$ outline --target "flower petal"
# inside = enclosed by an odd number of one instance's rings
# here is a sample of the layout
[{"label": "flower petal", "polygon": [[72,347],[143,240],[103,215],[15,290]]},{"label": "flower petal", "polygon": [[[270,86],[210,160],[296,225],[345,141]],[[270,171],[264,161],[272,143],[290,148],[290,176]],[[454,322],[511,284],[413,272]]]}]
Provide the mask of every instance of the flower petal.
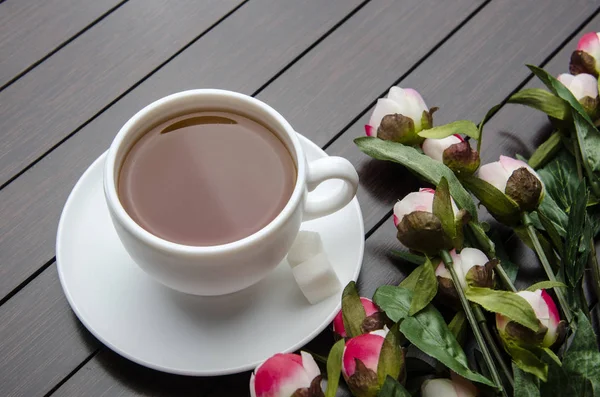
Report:
[{"label": "flower petal", "polygon": [[423,211],[432,212],[433,200],[434,195],[428,192],[424,191],[422,192],[414,192],[410,193],[404,197],[401,201],[397,202],[394,207],[394,214],[397,218],[400,223],[403,217],[408,214],[415,211]]},{"label": "flower petal", "polygon": [[396,102],[399,106],[401,110],[399,113],[413,120],[416,132],[421,131],[421,120],[423,111],[428,111],[428,108],[420,94],[415,90],[410,88],[404,89],[397,87],[392,87],[388,94],[388,98]]},{"label": "flower petal", "polygon": [[439,139],[428,138],[423,142],[422,147],[424,154],[433,159],[440,162],[443,162],[443,154],[446,149],[452,145],[461,142],[461,140],[455,136],[452,135],[445,138]]},{"label": "flower petal", "polygon": [[581,97],[577,98],[578,100],[588,96],[595,99],[598,95],[598,82],[594,76],[584,73],[580,73],[582,74],[577,75],[574,80],[574,84],[577,84],[577,88],[581,93]]},{"label": "flower petal", "polygon": [[433,379],[427,380],[422,384],[421,389],[421,397],[455,397],[456,395],[455,389],[451,381],[448,379],[437,378],[439,379]]},{"label": "flower petal", "polygon": [[560,317],[559,312],[556,305],[549,294],[544,290],[541,291],[541,296],[545,303],[548,308],[549,313],[548,330],[543,342],[544,346],[549,347],[554,344],[558,336],[558,326],[560,321]]},{"label": "flower petal", "polygon": [[564,74],[560,74],[557,78],[560,82],[568,88],[572,83],[575,77],[574,75],[567,73],[562,73]]},{"label": "flower petal", "polygon": [[450,279],[452,278],[450,273],[447,269],[442,261],[440,261],[435,271],[435,275],[439,277]]},{"label": "flower petal", "polygon": [[371,137],[377,136],[376,135],[376,130],[370,125],[367,124],[363,127],[365,127],[365,130],[366,136]]},{"label": "flower petal", "polygon": [[250,393],[251,397],[257,397],[255,389],[255,376],[254,371],[251,375],[250,382],[250,386],[249,384],[250,389]]},{"label": "flower petal", "polygon": [[493,162],[481,166],[478,172],[478,177],[483,180],[489,183],[504,193],[506,188],[506,184],[510,176],[504,168],[499,162]]},{"label": "flower petal", "polygon": [[315,378],[321,374],[321,372],[319,368],[312,355],[306,352],[301,351],[302,362],[304,369],[307,373],[308,377],[311,381]]},{"label": "flower petal", "polygon": [[462,287],[465,288],[467,287],[466,282],[466,274],[463,270],[462,260],[461,255],[457,253],[455,249],[453,249],[450,253],[451,256],[453,261],[453,266],[459,281]]},{"label": "flower petal", "polygon": [[390,99],[384,98],[380,98],[377,102],[370,119],[368,124],[374,129],[375,133],[379,127],[381,121],[386,115],[399,113],[402,114],[402,108],[394,101]]},{"label": "flower petal", "polygon": [[351,339],[347,342],[344,351],[342,361],[342,372],[346,380],[355,373],[356,367],[355,359],[360,360],[368,368],[376,372],[378,364],[379,357],[384,340],[382,336],[375,334],[362,334]]},{"label": "flower petal", "polygon": [[462,272],[466,275],[469,270],[474,266],[484,266],[489,260],[487,256],[481,251],[477,249],[468,247],[463,249],[462,249],[460,254],[461,260]]},{"label": "flower petal", "polygon": [[294,354],[275,354],[261,365],[255,372],[254,383],[254,389],[257,397],[288,397],[294,393],[298,388],[309,387],[312,380],[309,378],[302,365],[302,359],[300,355]]},{"label": "flower petal", "polygon": [[600,54],[600,39],[598,33],[594,32],[590,32],[583,35],[580,39],[577,46],[577,50],[583,51],[591,55],[597,59]]},{"label": "flower petal", "polygon": [[534,311],[537,317],[544,326],[549,327],[550,315],[548,306],[542,297],[542,290],[537,290],[533,292],[529,291],[521,291],[516,293],[525,299],[530,304]]}]

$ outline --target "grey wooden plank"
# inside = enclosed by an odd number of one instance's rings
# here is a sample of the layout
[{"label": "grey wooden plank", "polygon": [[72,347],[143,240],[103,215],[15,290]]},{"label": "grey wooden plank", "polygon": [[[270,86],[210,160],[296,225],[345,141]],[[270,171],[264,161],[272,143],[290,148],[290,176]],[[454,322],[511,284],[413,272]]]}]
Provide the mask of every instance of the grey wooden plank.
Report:
[{"label": "grey wooden plank", "polygon": [[85,2],[78,0],[47,0],[43,1],[26,0],[4,2],[0,7],[0,49],[0,88],[77,34],[120,3],[122,0],[100,0]]},{"label": "grey wooden plank", "polygon": [[[0,214],[6,219],[4,232],[0,237],[0,297],[7,293],[54,255],[54,228],[69,190],[88,164],[108,147],[113,136],[127,119],[146,104],[164,95],[194,87],[220,87],[251,94],[337,21],[332,15],[345,15],[352,3],[324,3],[301,2],[306,18],[295,17],[286,5],[273,9],[287,21],[285,26],[281,21],[254,13],[242,20],[236,18],[253,3],[243,7],[230,18],[234,21],[225,28],[220,25],[113,106],[0,192]],[[353,87],[345,84],[359,68],[345,65],[350,55],[374,76],[370,84],[358,85],[361,94],[369,90],[371,99],[389,83],[377,84],[375,77],[378,72],[376,60],[382,63],[388,58],[378,44],[383,34],[390,35],[384,45],[408,52],[394,59],[396,71],[386,73],[391,81],[407,70],[467,15],[479,4],[469,0],[454,3],[397,1],[391,0],[379,0],[369,3],[310,52],[306,62],[303,58],[276,80],[277,91],[266,89],[258,96],[278,109],[282,106],[284,115],[289,116],[294,126],[316,142],[327,141],[352,118],[362,105],[354,105],[349,111],[341,101],[334,110],[331,100],[337,93],[347,95]],[[305,102],[301,110],[286,111],[285,105],[301,94],[312,78],[319,75],[332,76],[331,86]],[[412,19],[426,12],[435,12],[439,16],[453,15],[452,23],[422,24],[399,23],[397,18],[387,18],[388,14],[405,15]],[[400,42],[395,38],[404,35],[402,26],[415,30],[415,34],[429,36],[428,47],[421,42],[412,44]],[[319,125],[326,117],[337,113],[337,127],[326,130]],[[261,22],[255,30],[239,32],[249,21]],[[285,37],[293,34],[303,35],[294,46]],[[300,111],[304,120],[314,120],[312,126],[297,127],[301,120]],[[248,46],[242,48],[231,40],[241,37]],[[345,76],[344,84],[338,84],[338,73]],[[198,62],[198,59],[211,59],[210,63]],[[28,244],[18,244],[25,236]],[[337,46],[343,48],[345,52],[336,51]],[[353,49],[355,41],[362,44]],[[330,74],[332,66],[337,70]],[[326,86],[325,80],[319,81]]]},{"label": "grey wooden plank", "polygon": [[[15,226],[21,222],[29,223],[30,231],[46,229],[46,240],[38,242],[50,250],[35,259],[38,269],[47,254],[52,256],[55,237],[55,225],[69,190],[90,162],[103,152],[118,129],[133,113],[149,102],[167,94],[192,87],[217,86],[250,93],[256,90],[358,6],[360,1],[337,0],[324,3],[318,0],[285,3],[278,0],[257,0],[240,9],[130,94],[74,137],[64,153],[59,150],[44,159],[50,163],[41,163],[29,171],[36,174],[33,184],[53,188],[50,179],[59,175],[65,178],[66,186],[56,190],[56,196],[46,194],[14,196],[15,200],[25,200],[23,210],[15,214]],[[18,310],[31,310],[27,318],[35,318],[39,330],[61,340],[55,350],[44,346],[45,340],[31,338],[31,326],[19,323],[6,329],[6,334],[14,334],[14,338],[2,340],[2,350],[13,353],[29,342],[27,351],[6,361],[0,372],[7,371],[15,364],[23,374],[34,373],[48,374],[43,384],[32,382],[32,395],[43,394],[77,367],[97,344],[90,346],[68,333],[62,332],[65,328],[80,326],[68,306],[49,305],[54,300],[64,300],[58,280],[50,276],[56,272],[55,265],[51,266],[2,306],[7,308],[15,303],[14,316],[19,315]],[[109,377],[115,384],[110,390],[111,394],[152,394],[152,385],[169,384],[174,378],[153,371],[149,372],[140,368],[126,371],[122,378]],[[44,287],[50,295],[38,299],[40,307],[30,308],[22,302],[37,298],[20,298],[34,294],[41,288],[37,283],[52,284]],[[15,260],[28,250],[6,256],[7,251],[0,249],[0,280],[5,281],[4,265],[8,259]],[[26,220],[29,209],[39,204],[44,208],[36,219]],[[52,318],[61,318],[66,324],[61,328],[46,327]],[[5,238],[12,227],[3,222],[0,238]],[[118,373],[134,363],[116,364]],[[17,247],[23,241],[13,240],[4,247]],[[14,287],[4,283],[4,295]],[[34,251],[42,247],[35,243],[29,246]],[[50,171],[47,164],[55,164],[55,171]],[[11,387],[23,387],[21,383],[16,383]],[[198,62],[202,59],[211,59],[211,62]],[[10,191],[12,184],[0,193]],[[145,386],[149,378],[155,382]],[[44,221],[47,211],[52,214]],[[165,386],[166,394],[172,386]]]},{"label": "grey wooden plank", "polygon": [[140,366],[126,359],[107,349],[103,349],[88,362],[79,369],[78,373],[81,377],[79,382],[68,381],[56,391],[55,396],[98,396],[113,397],[136,396],[170,397],[183,396],[202,396],[212,388],[213,379],[204,377],[194,377],[166,374]]},{"label": "grey wooden plank", "polygon": [[[595,11],[597,4],[585,0],[569,3],[554,1],[552,6],[539,7],[530,2],[516,1],[492,2],[422,64],[398,84],[403,87],[415,88],[421,93],[429,106],[439,106],[440,110],[434,114],[434,123],[438,125],[459,119],[481,120],[489,108],[499,103],[530,75],[525,63],[540,64]],[[328,153],[346,157],[355,165],[361,178],[358,196],[363,212],[366,230],[372,229],[390,210],[397,200],[418,187],[417,183],[401,166],[372,160],[358,150],[352,141],[356,136],[364,136],[364,126],[370,116],[372,107],[354,123],[327,149]],[[504,144],[522,134],[506,135],[497,142],[495,133],[486,134],[494,128],[490,123],[482,144],[495,148],[496,158]],[[570,50],[561,55],[562,70],[567,70]],[[525,126],[525,121],[515,118],[515,122]],[[586,29],[594,29],[594,23],[590,23]],[[487,154],[484,150],[483,157],[487,161]]]},{"label": "grey wooden plank", "polygon": [[0,93],[0,138],[0,186],[75,130],[207,29],[243,0],[215,0],[198,2],[171,0],[131,0],[70,43],[20,79]]},{"label": "grey wooden plank", "polygon": [[43,395],[98,347],[99,342],[89,334],[76,319],[61,289],[56,268],[52,266],[0,308],[0,383],[0,388],[3,396],[32,396]]}]

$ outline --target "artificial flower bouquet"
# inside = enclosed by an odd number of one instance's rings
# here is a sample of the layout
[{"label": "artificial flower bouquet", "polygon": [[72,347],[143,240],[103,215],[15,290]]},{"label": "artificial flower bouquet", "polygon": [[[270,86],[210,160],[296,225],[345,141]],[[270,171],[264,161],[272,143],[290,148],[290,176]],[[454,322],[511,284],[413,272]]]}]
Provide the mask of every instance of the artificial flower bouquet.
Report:
[{"label": "artificial flower bouquet", "polygon": [[[372,298],[360,297],[352,281],[342,293],[342,309],[332,323],[336,339],[327,358],[321,358],[323,372],[310,353],[274,355],[254,370],[249,384],[252,397],[334,397],[342,380],[356,397],[453,396],[499,395],[506,396],[600,396],[600,353],[590,320],[589,303],[583,290],[585,280],[598,300],[600,293],[600,274],[594,242],[600,230],[600,148],[598,80],[600,69],[600,33],[585,33],[571,57],[570,71],[555,78],[536,66],[528,66],[548,90],[530,88],[515,93],[506,102],[525,105],[547,114],[554,131],[529,159],[501,156],[497,162],[481,165],[479,156],[485,123],[500,107],[493,107],[479,124],[464,119],[434,127],[434,108],[429,108],[416,90],[392,87],[386,98],[379,99],[365,130],[367,136],[354,140],[361,151],[376,159],[401,163],[427,186],[400,199],[392,210],[399,243],[407,249],[394,252],[415,268],[399,285],[381,285]],[[514,285],[519,266],[500,254],[498,243],[490,240],[490,225],[480,220],[475,199],[500,223],[509,227],[536,253],[548,279],[519,292]],[[407,354],[429,358],[429,371],[407,365]]]}]

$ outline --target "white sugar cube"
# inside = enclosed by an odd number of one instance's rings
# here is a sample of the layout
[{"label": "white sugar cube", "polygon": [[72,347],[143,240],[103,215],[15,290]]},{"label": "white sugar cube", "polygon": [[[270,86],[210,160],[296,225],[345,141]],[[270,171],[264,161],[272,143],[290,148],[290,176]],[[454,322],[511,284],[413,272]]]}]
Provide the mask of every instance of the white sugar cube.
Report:
[{"label": "white sugar cube", "polygon": [[289,265],[293,268],[315,256],[323,252],[323,245],[319,233],[308,231],[300,231],[297,236],[291,248],[288,253],[287,258]]},{"label": "white sugar cube", "polygon": [[325,253],[321,252],[307,260],[293,267],[292,272],[297,283],[304,295],[311,304],[315,304],[336,293],[342,288],[341,284],[336,274]]}]

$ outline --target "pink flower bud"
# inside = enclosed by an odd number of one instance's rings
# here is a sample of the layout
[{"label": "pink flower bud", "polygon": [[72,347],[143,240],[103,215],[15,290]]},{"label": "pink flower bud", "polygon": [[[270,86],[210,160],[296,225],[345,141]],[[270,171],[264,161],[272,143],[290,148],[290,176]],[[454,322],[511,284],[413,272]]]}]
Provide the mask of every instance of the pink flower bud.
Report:
[{"label": "pink flower bud", "polygon": [[421,387],[421,397],[477,397],[477,388],[470,382],[452,372],[452,380],[439,378],[437,379],[426,380]]},{"label": "pink flower bud", "polygon": [[[372,300],[362,297],[360,299],[366,314],[367,318],[372,317],[372,318],[379,313],[382,313],[379,307],[374,304]],[[343,338],[348,337],[343,322],[342,311],[340,310],[336,316],[333,321],[333,331],[338,335]],[[378,329],[383,329],[384,324],[383,321]]]},{"label": "pink flower bud", "polygon": [[539,332],[536,333],[522,326],[499,314],[496,315],[496,325],[500,335],[503,340],[512,340],[525,347],[529,345],[545,347],[551,347],[556,341],[561,331],[560,318],[558,310],[550,295],[543,290],[537,290],[533,292],[527,291],[520,291],[517,294],[525,299],[533,309],[542,326]]},{"label": "pink flower bud", "polygon": [[[481,251],[474,248],[463,248],[459,254],[454,249],[450,252],[453,262],[454,268],[460,283],[463,288],[467,288],[468,282],[474,283],[478,287],[491,287],[493,283],[493,272],[491,268],[489,258]],[[436,276],[442,278],[451,279],[451,275],[442,261],[436,268]]]},{"label": "pink flower bud", "polygon": [[579,101],[586,97],[594,98],[598,97],[598,83],[595,77],[589,74],[583,73],[575,76],[567,73],[564,73],[559,75],[557,79],[568,88],[578,101]]},{"label": "pink flower bud", "polygon": [[530,211],[536,208],[543,198],[544,192],[544,186],[538,174],[528,165],[525,162],[505,156],[500,156],[499,161],[483,165],[479,170],[478,175],[479,178],[489,183],[514,200],[524,210]]},{"label": "pink flower bud", "polygon": [[576,51],[574,51],[571,57],[570,68],[570,72],[573,74],[587,73],[597,77],[600,72],[600,33],[596,32],[589,32],[582,36],[578,43]]},{"label": "pink flower bud", "polygon": [[[408,248],[412,250],[432,255],[436,254],[442,249],[450,249],[453,245],[452,241],[443,230],[441,222],[433,213],[433,202],[435,191],[432,189],[420,189],[420,191],[411,193],[406,196],[394,206],[394,223],[398,230],[397,236],[398,240]],[[459,211],[453,200],[451,201],[456,221],[458,222],[458,215]]]},{"label": "pink flower bud", "polygon": [[454,144],[459,143],[464,141],[460,135],[452,135],[445,138],[440,139],[428,138],[423,142],[422,147],[424,154],[431,158],[440,162],[443,162],[443,157],[444,151]]},{"label": "pink flower bud", "polygon": [[378,361],[385,337],[386,331],[381,330],[359,335],[347,341],[344,350],[342,358],[342,374],[347,381],[357,371],[357,365],[356,360],[360,360],[365,367],[373,372],[377,373]]},{"label": "pink flower bud", "polygon": [[558,80],[567,87],[584,108],[587,114],[594,120],[597,118],[600,112],[600,98],[598,98],[598,82],[596,78],[590,74],[582,73],[575,76],[570,74],[565,73],[558,76]]},{"label": "pink flower bud", "polygon": [[399,87],[392,87],[389,92],[386,98],[382,98],[378,100],[369,122],[365,127],[366,136],[376,136],[382,139],[395,141],[407,144],[418,144],[424,140],[416,134],[426,128],[431,128],[432,124],[431,119],[431,113],[420,94],[415,89],[403,89]]},{"label": "pink flower bud", "polygon": [[[430,188],[422,188],[417,192],[413,192],[408,194],[401,200],[395,204],[393,210],[394,216],[393,218],[395,226],[397,227],[404,217],[409,214],[416,211],[422,211],[432,213],[433,209],[433,201],[435,190]],[[456,217],[459,211],[452,198],[452,206]]]},{"label": "pink flower bud", "polygon": [[299,389],[307,389],[307,395],[311,395],[310,388],[320,387],[320,385],[313,384],[313,381],[320,384],[320,372],[319,368],[311,355],[301,351],[301,355],[295,354],[276,354],[257,367],[251,376],[250,383],[250,393],[252,397],[290,397]]}]

